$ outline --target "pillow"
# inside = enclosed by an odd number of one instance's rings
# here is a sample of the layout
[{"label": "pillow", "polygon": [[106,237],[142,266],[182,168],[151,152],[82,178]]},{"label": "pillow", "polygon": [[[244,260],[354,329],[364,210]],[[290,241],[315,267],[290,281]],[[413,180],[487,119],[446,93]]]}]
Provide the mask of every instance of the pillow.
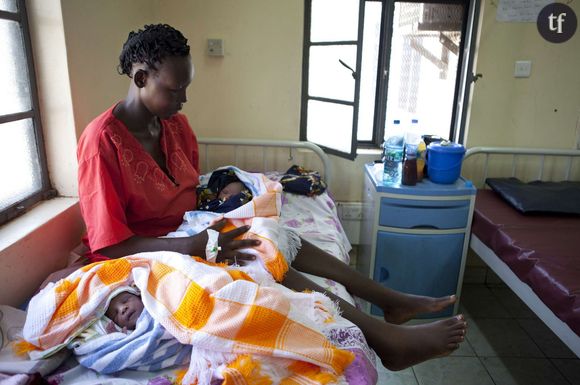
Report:
[{"label": "pillow", "polygon": [[580,182],[560,181],[562,182],[550,182],[536,181],[525,183],[516,178],[487,178],[486,183],[504,199],[519,211],[525,214],[539,213],[570,214],[580,215]]}]

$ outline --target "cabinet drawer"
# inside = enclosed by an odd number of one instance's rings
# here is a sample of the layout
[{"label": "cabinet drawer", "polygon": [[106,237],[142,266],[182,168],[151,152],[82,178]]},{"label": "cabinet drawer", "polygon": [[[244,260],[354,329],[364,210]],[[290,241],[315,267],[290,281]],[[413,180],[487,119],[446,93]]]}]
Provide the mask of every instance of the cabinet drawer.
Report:
[{"label": "cabinet drawer", "polygon": [[412,228],[453,229],[462,228],[466,227],[469,214],[470,200],[417,200],[386,198],[382,198],[380,206],[379,225],[382,226],[414,229]]},{"label": "cabinet drawer", "polygon": [[[410,294],[440,297],[456,293],[461,265],[464,234],[450,234],[428,235],[394,233],[383,231],[378,231],[377,239],[373,279],[387,287]],[[439,313],[430,315],[430,317],[451,315],[453,309],[449,308]],[[372,313],[377,314],[378,309],[374,308]]]}]

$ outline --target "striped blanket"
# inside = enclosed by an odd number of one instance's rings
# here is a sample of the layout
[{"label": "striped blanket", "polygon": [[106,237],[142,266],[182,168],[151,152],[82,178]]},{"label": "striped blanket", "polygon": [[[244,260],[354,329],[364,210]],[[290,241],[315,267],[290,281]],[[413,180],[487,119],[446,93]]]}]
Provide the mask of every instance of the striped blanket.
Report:
[{"label": "striped blanket", "polygon": [[[279,223],[282,201],[281,197],[282,185],[267,178],[263,173],[250,173],[233,166],[225,166],[217,170],[228,169],[233,170],[242,183],[252,192],[253,199],[245,204],[225,214],[221,214],[204,211],[189,211],[184,214],[184,221],[176,231],[168,234],[169,237],[191,236],[205,229],[214,221],[222,216],[226,219],[228,224],[222,231],[227,231],[245,225],[250,225],[250,230],[241,237],[245,239],[259,239],[262,243],[256,247],[242,251],[257,256],[257,263],[267,270],[276,281],[280,282],[283,278],[288,269],[288,265],[295,256],[300,245],[299,235],[290,229],[282,227]],[[256,267],[249,264],[244,270],[250,273],[258,273]]]},{"label": "striped blanket", "polygon": [[[352,353],[338,349],[320,332],[339,317],[335,305],[326,297],[318,293],[296,293],[275,283],[258,283],[236,268],[218,266],[199,259],[172,252],[155,252],[138,254],[115,260],[94,263],[77,270],[65,279],[47,286],[31,300],[23,334],[31,350],[31,358],[44,357],[67,345],[104,314],[108,297],[117,288],[131,284],[139,288],[145,309],[138,321],[136,332],[148,319],[146,313],[181,344],[190,345],[192,349],[188,370],[182,380],[184,384],[210,384],[212,380],[223,378],[223,384],[244,384],[293,383],[308,384],[344,383],[343,371],[354,358]],[[138,365],[140,356],[152,351],[166,335],[162,333],[153,341],[143,338],[132,344],[122,344],[91,358],[97,361],[108,354],[101,367],[118,368]],[[90,355],[90,339],[85,345],[76,347]]]}]

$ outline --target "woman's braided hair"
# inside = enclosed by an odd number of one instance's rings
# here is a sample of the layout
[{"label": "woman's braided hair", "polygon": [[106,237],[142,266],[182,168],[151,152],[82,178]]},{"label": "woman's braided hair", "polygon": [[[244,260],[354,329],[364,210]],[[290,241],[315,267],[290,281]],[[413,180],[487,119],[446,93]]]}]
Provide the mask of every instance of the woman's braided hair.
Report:
[{"label": "woman's braided hair", "polygon": [[121,75],[125,74],[131,77],[131,72],[133,63],[144,63],[154,70],[157,69],[155,65],[162,62],[165,57],[172,56],[185,56],[189,55],[190,49],[186,39],[181,32],[166,24],[156,24],[154,25],[145,25],[142,30],[135,31],[130,32],[126,41],[123,46],[119,59],[118,71]]}]

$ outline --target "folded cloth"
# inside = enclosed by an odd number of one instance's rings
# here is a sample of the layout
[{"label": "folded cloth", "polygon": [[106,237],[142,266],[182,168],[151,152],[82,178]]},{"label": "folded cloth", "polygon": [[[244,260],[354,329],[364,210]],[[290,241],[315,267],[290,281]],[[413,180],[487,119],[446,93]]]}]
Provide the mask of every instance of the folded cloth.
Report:
[{"label": "folded cloth", "polygon": [[286,175],[283,176],[280,181],[283,187],[283,191],[301,195],[312,196],[322,194],[327,188],[326,184],[317,171],[307,170],[297,165],[293,165],[286,171]]},{"label": "folded cloth", "polygon": [[[210,384],[213,378],[220,376],[231,381],[237,376],[250,376],[254,378],[269,378],[274,384],[297,375],[313,378],[323,376],[330,383],[339,381],[344,369],[353,361],[353,354],[336,348],[320,331],[340,315],[330,299],[319,293],[297,293],[269,281],[260,284],[233,267],[216,266],[201,259],[171,252],[150,252],[87,265],[55,284],[50,284],[31,299],[23,335],[31,350],[29,354],[33,358],[45,357],[66,346],[103,315],[109,295],[119,287],[134,284],[140,291],[145,310],[139,318],[135,338],[128,343],[122,343],[123,337],[110,349],[121,353],[107,356],[99,353],[97,358],[107,358],[98,365],[104,368],[121,368],[125,365],[136,365],[138,361],[133,355],[142,355],[155,350],[168,333],[182,344],[191,345],[190,365],[182,383]],[[146,312],[165,329],[154,338],[149,338],[149,332],[157,330],[154,324],[144,327],[148,333],[137,332],[147,320]],[[88,341],[84,345],[74,346],[80,353],[91,354],[91,347],[101,348],[107,344]]]},{"label": "folded cloth", "polygon": [[[257,264],[268,271],[275,280],[279,282],[283,280],[289,265],[297,253],[301,243],[299,235],[293,230],[281,226],[279,220],[282,204],[281,194],[282,190],[281,184],[271,180],[261,173],[250,173],[233,166],[227,166],[214,171],[213,176],[219,171],[225,170],[228,177],[234,174],[237,179],[243,183],[253,196],[252,200],[237,208],[223,215],[223,216],[229,224],[219,231],[227,231],[239,226],[250,225],[249,231],[242,235],[241,239],[260,239],[261,245],[249,249],[240,250],[257,256]],[[189,211],[184,214],[184,221],[176,231],[168,234],[168,237],[192,236],[204,230],[222,215],[217,213],[205,211]],[[255,264],[249,264],[246,268],[249,275],[254,276],[250,271],[258,273]]]}]

